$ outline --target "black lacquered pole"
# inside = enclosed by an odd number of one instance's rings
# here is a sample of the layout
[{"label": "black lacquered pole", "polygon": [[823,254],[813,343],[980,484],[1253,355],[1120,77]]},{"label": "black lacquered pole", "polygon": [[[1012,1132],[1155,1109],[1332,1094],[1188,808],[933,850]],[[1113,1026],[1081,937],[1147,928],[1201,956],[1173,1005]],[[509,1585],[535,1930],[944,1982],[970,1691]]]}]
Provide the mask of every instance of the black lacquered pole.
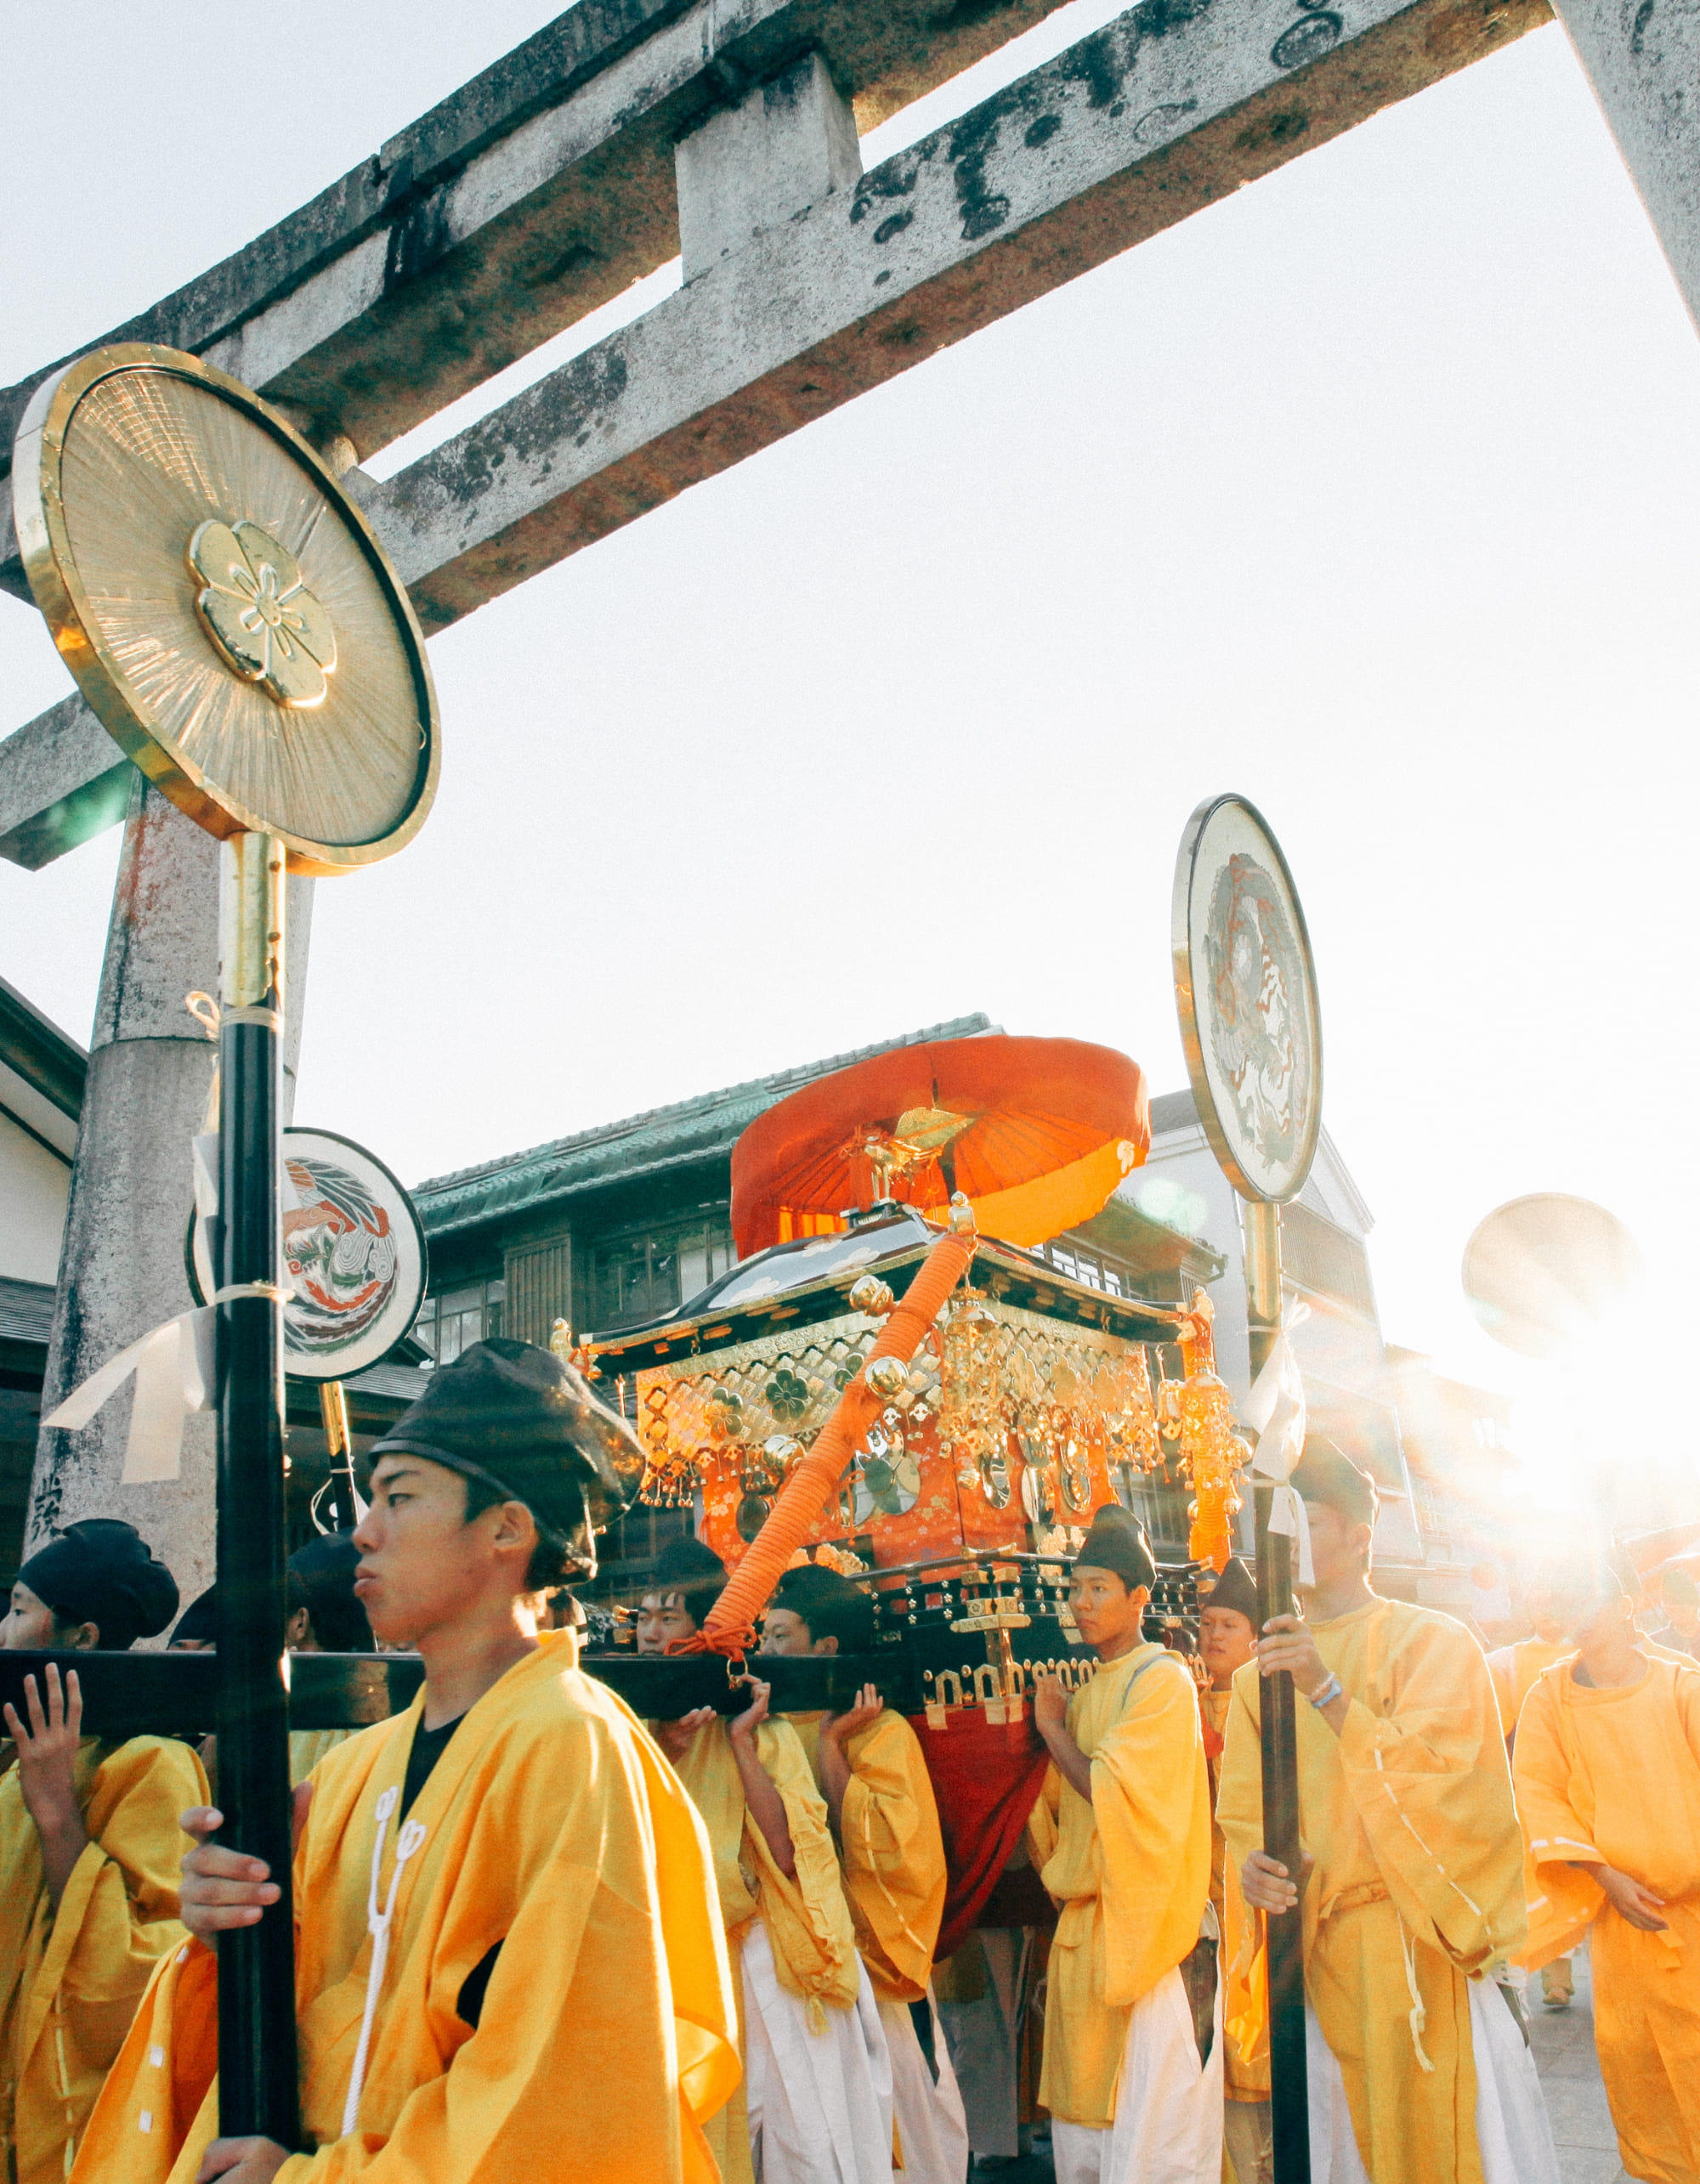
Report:
[{"label": "black lacquered pole", "polygon": [[[1302,1944],[1302,1903],[1289,1912],[1266,1915],[1274,2184],[1310,2184],[1311,2172]],[[1261,1768],[1264,1849],[1297,1881],[1301,1874],[1294,1684],[1289,1672],[1262,1679],[1261,1689]],[[1244,1225],[1252,1375],[1261,1371],[1278,1336],[1282,1297],[1278,1208],[1273,1204],[1247,1202]],[[1294,1610],[1290,1539],[1269,1529],[1273,1489],[1258,1485],[1254,1494],[1260,1626]]]},{"label": "black lacquered pole", "polygon": [[219,1938],[218,2036],[220,2130],[224,2136],[265,2136],[294,2151],[298,2141],[291,1884],[292,1845],[285,1649],[286,1541],[282,1432],[280,1156],[284,878],[282,846],[266,835],[242,835],[221,848],[220,1217],[217,1274],[220,1292],[258,1282],[274,1293],[226,1297],[217,1312],[218,1802],[225,1818],[218,1841],[267,1860],[282,1895],[254,1927]]}]

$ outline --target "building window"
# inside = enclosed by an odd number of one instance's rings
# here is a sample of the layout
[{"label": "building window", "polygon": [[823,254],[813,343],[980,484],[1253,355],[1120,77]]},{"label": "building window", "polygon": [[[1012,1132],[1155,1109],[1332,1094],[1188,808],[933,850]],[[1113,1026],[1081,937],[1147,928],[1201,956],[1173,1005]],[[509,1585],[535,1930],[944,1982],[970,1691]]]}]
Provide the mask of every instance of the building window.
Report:
[{"label": "building window", "polygon": [[1452,1533],[1448,1514],[1441,1497],[1428,1481],[1419,1477],[1412,1480],[1413,1495],[1420,1534],[1439,1559],[1450,1560],[1453,1552]]},{"label": "building window", "polygon": [[1366,1250],[1362,1241],[1296,1201],[1281,1207],[1280,1227],[1283,1274],[1297,1285],[1344,1305],[1351,1312],[1373,1321],[1377,1315]]},{"label": "building window", "polygon": [[1073,1238],[1066,1238],[1040,1247],[1040,1254],[1066,1276],[1085,1286],[1115,1297],[1131,1297],[1136,1294],[1132,1270],[1085,1248]]},{"label": "building window", "polygon": [[501,1334],[506,1289],[505,1281],[497,1278],[461,1287],[426,1299],[411,1333],[437,1365],[447,1365],[473,1343]]},{"label": "building window", "polygon": [[598,1240],[590,1248],[588,1325],[597,1333],[637,1325],[677,1311],[736,1263],[728,1216],[722,1209],[687,1221]]}]

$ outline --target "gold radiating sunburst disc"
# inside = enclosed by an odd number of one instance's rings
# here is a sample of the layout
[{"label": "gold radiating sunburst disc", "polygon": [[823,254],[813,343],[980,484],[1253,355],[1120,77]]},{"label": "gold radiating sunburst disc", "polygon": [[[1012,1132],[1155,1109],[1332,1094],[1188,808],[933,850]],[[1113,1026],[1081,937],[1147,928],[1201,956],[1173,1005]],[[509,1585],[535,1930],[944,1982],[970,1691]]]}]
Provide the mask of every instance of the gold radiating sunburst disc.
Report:
[{"label": "gold radiating sunburst disc", "polygon": [[438,758],[434,699],[422,637],[402,590],[364,518],[316,456],[257,396],[190,357],[139,345],[85,357],[36,398],[20,434],[14,479],[20,544],[36,597],[91,707],[157,785],[214,834],[261,830],[283,837],[296,869],[335,871],[388,854],[417,831],[434,792]]}]

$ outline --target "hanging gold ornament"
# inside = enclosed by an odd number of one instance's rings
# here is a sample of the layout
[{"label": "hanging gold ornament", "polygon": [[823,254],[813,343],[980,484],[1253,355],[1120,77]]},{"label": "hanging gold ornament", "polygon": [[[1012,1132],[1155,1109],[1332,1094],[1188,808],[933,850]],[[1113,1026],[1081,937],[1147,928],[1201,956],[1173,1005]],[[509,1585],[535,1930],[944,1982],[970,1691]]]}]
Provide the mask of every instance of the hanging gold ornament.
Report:
[{"label": "hanging gold ornament", "polygon": [[669,1402],[670,1391],[662,1385],[652,1385],[643,1392],[638,1429],[639,1438],[644,1450],[645,1467],[639,1489],[639,1502],[651,1508],[676,1508],[691,1506],[700,1476],[695,1446],[701,1434],[683,1414],[686,1405]]},{"label": "hanging gold ornament", "polygon": [[1249,1459],[1250,1451],[1236,1434],[1231,1395],[1215,1370],[1213,1322],[1215,1308],[1204,1289],[1196,1287],[1179,1325],[1185,1379],[1178,1387],[1168,1382],[1163,1392],[1179,1439],[1179,1461],[1193,1489],[1189,1555],[1223,1570],[1232,1552],[1232,1519],[1242,1506],[1235,1474]]},{"label": "hanging gold ornament", "polygon": [[944,1326],[940,1365],[939,1434],[963,1489],[980,1494],[995,1508],[1006,1508],[1012,1496],[1006,1448],[1007,1433],[1000,1386],[1000,1321],[983,1299],[968,1293],[959,1301]]}]

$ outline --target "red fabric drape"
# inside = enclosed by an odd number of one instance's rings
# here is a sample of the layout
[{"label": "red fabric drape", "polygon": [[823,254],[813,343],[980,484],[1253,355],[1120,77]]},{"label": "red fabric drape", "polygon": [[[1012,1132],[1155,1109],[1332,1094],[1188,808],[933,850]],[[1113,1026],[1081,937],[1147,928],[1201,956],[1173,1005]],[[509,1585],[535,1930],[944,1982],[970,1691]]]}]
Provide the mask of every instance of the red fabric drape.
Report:
[{"label": "red fabric drape", "polygon": [[966,1938],[1021,1836],[1042,1784],[1049,1757],[1028,1714],[1023,1721],[1000,1725],[988,1723],[979,1710],[963,1710],[942,1731],[931,1729],[924,1713],[909,1717],[921,1744],[936,1796],[947,1859],[947,1898],[936,1955],[952,1955]]}]

